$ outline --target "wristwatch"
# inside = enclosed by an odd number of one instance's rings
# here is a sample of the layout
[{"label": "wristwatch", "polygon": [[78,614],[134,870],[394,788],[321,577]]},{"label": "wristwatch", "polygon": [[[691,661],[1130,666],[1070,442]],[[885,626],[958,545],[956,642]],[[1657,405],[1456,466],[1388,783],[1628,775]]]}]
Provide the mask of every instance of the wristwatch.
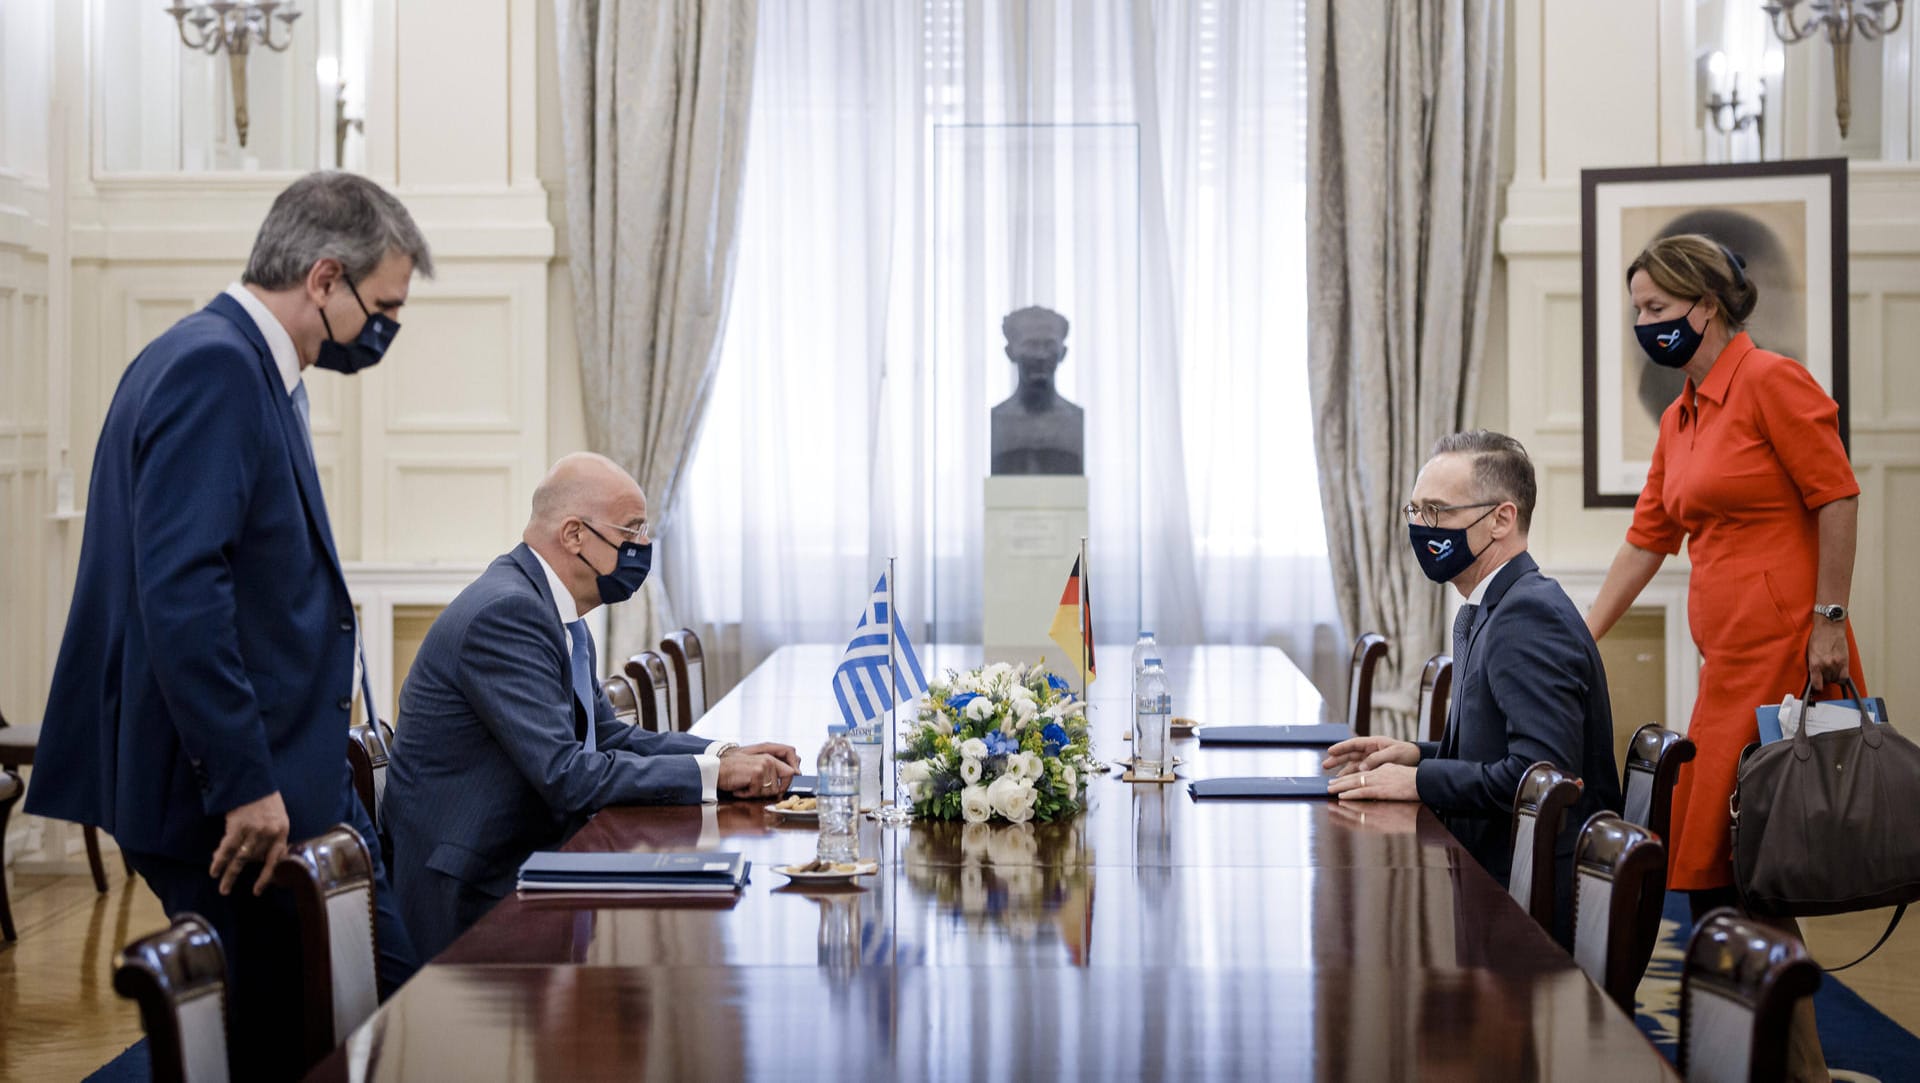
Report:
[{"label": "wristwatch", "polygon": [[1847,611],[1845,607],[1837,604],[1814,605],[1813,613],[1835,623],[1844,622],[1847,616]]}]

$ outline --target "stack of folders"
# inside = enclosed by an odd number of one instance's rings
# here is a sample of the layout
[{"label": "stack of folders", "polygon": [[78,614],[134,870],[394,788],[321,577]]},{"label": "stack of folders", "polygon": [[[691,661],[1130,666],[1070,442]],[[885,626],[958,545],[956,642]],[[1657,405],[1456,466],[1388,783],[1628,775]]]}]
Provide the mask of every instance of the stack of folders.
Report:
[{"label": "stack of folders", "polygon": [[684,892],[725,893],[739,890],[748,880],[750,864],[740,852],[715,852],[683,853],[591,853],[541,852],[533,854],[519,869],[517,889],[526,892]]}]

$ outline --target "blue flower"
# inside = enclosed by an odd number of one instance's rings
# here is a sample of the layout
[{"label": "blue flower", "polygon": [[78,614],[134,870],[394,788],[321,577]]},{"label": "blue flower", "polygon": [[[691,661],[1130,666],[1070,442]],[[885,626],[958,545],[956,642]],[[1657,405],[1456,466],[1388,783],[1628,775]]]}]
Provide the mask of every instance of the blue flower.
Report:
[{"label": "blue flower", "polygon": [[1018,743],[996,729],[985,734],[984,741],[990,756],[1006,755],[1019,751]]},{"label": "blue flower", "polygon": [[965,692],[947,698],[946,705],[950,710],[961,711],[973,700],[980,698],[977,693]]},{"label": "blue flower", "polygon": [[1057,756],[1060,752],[1069,742],[1070,738],[1064,727],[1057,722],[1048,724],[1042,731],[1042,736],[1045,749],[1049,755]]},{"label": "blue flower", "polygon": [[1055,674],[1047,673],[1047,683],[1055,692],[1064,694],[1070,692],[1070,685],[1062,678]]}]

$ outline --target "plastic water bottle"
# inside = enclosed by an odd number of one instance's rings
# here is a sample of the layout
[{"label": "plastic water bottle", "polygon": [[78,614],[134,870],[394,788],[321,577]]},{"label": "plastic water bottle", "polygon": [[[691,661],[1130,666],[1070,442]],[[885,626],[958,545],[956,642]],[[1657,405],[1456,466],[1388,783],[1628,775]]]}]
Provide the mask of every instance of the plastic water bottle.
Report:
[{"label": "plastic water bottle", "polygon": [[1134,776],[1143,779],[1157,779],[1171,773],[1171,704],[1166,676],[1158,656],[1148,656],[1143,660],[1134,701]]},{"label": "plastic water bottle", "polygon": [[881,802],[884,750],[881,740],[881,719],[877,718],[862,725],[852,727],[847,734],[860,761],[860,777],[857,809],[870,809],[878,807]]},{"label": "plastic water bottle", "polygon": [[1141,630],[1138,634],[1138,638],[1131,657],[1131,696],[1137,700],[1140,689],[1140,678],[1147,657],[1159,654],[1152,630]]},{"label": "plastic water bottle", "polygon": [[845,726],[833,726],[817,760],[817,800],[819,831],[817,857],[824,861],[849,862],[856,860],[858,847],[856,815],[860,784],[861,760],[849,739]]}]

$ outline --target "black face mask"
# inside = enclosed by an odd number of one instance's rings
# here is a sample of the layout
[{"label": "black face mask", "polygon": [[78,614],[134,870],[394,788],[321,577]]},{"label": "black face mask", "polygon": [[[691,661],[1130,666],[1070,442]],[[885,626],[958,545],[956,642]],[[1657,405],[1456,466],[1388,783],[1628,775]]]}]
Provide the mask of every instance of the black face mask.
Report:
[{"label": "black face mask", "polygon": [[614,571],[602,574],[581,554],[578,558],[597,574],[596,583],[602,603],[610,605],[626,601],[643,585],[650,571],[652,544],[625,541],[617,545],[607,539],[590,525],[583,523],[590,532],[617,550],[618,556]]},{"label": "black face mask", "polygon": [[1688,319],[1694,306],[1690,306],[1688,313],[1676,319],[1634,326],[1634,331],[1643,350],[1652,362],[1660,366],[1677,369],[1685,366],[1694,356],[1703,340],[1703,334],[1693,328]]},{"label": "black face mask", "polygon": [[343,275],[342,279],[367,318],[362,329],[351,343],[336,342],[323,306],[319,310],[327,335],[321,344],[315,362],[316,367],[346,374],[352,374],[377,364],[381,359],[400,329],[399,323],[382,314],[368,311],[350,280]]},{"label": "black face mask", "polygon": [[[1438,528],[1415,523],[1409,525],[1409,538],[1419,564],[1424,574],[1435,583],[1448,583],[1470,567],[1479,556],[1470,549],[1467,527],[1457,528]],[[1499,509],[1496,504],[1466,526],[1470,527]]]}]

